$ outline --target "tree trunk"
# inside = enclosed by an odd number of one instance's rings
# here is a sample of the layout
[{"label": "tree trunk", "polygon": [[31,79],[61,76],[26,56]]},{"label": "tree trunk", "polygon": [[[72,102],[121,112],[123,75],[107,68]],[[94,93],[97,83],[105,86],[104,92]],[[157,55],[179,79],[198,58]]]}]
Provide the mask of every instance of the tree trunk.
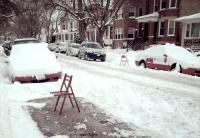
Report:
[{"label": "tree trunk", "polygon": [[105,31],[105,29],[101,28],[96,29],[98,30],[98,34],[97,41],[103,48],[104,46],[104,42],[103,38]]}]

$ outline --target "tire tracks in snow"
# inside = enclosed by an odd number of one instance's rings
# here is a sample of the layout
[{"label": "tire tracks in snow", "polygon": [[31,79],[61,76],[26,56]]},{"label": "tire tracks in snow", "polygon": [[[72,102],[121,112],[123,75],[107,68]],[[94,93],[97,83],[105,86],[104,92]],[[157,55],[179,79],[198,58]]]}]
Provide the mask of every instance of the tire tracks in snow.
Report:
[{"label": "tire tracks in snow", "polygon": [[70,60],[74,58],[70,58],[63,57],[58,59],[62,64],[63,66],[72,67],[82,71],[90,73],[95,74],[101,77],[112,78],[119,79],[125,81],[126,81],[135,85],[138,85],[142,87],[152,88],[156,90],[158,90],[158,89],[164,92],[172,93],[172,92],[177,95],[187,96],[195,98],[195,99],[199,97],[200,99],[200,93],[198,93],[200,87],[188,85],[174,82],[172,82],[165,80],[159,79],[141,75],[136,75],[130,71],[125,72],[123,69],[116,69],[112,67],[105,67],[105,66],[101,64],[102,66],[94,64],[93,65],[88,62],[90,61],[86,61],[80,60],[81,61],[75,60]]}]

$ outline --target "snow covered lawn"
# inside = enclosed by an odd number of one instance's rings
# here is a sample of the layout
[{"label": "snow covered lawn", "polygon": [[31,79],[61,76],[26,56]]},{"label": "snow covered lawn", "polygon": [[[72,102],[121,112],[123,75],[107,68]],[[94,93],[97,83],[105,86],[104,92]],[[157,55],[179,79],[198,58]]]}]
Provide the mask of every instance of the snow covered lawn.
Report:
[{"label": "snow covered lawn", "polygon": [[[124,50],[117,50],[107,49],[107,62],[97,62],[81,60],[74,57],[68,57],[64,55],[58,54],[58,59],[62,66],[64,72],[73,75],[73,86],[76,96],[87,100],[103,110],[111,117],[127,123],[131,127],[136,130],[137,134],[149,136],[157,138],[198,138],[200,134],[200,78],[174,72],[158,71],[147,69],[142,69],[135,67],[133,59],[136,52],[130,52],[128,53]],[[21,84],[17,83],[13,84],[9,83],[7,67],[5,62],[6,58],[2,53],[2,48],[0,51],[0,137],[5,138],[36,138],[44,137],[38,129],[35,122],[32,121],[24,106],[28,104],[25,102],[32,99],[48,97],[50,96],[49,92],[51,91],[58,90],[61,83],[61,79],[57,82],[53,82],[33,84]],[[129,61],[129,66],[119,66],[121,54],[126,54]],[[39,108],[45,104],[40,105],[32,103],[32,105]]]}]

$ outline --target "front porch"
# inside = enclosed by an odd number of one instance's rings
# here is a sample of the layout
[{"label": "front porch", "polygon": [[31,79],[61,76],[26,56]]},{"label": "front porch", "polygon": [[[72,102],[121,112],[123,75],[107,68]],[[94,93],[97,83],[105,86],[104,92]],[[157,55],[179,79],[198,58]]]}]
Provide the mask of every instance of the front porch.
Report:
[{"label": "front porch", "polygon": [[200,13],[195,13],[197,14],[193,14],[188,16],[184,16],[176,19],[175,21],[180,22],[181,22],[182,28],[182,33],[181,46],[192,49],[194,51],[200,51]]}]

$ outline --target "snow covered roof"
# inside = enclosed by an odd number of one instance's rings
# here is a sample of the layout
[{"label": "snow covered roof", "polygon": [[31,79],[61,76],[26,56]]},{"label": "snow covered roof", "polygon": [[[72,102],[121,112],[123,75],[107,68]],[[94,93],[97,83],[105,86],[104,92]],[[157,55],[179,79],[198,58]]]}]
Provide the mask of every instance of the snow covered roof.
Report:
[{"label": "snow covered roof", "polygon": [[190,16],[185,16],[175,19],[175,21],[180,22],[191,23],[200,22],[200,13],[195,13],[197,14],[188,15]]},{"label": "snow covered roof", "polygon": [[142,16],[137,17],[136,20],[139,22],[157,22],[158,20],[159,15],[158,12],[156,12]]}]

